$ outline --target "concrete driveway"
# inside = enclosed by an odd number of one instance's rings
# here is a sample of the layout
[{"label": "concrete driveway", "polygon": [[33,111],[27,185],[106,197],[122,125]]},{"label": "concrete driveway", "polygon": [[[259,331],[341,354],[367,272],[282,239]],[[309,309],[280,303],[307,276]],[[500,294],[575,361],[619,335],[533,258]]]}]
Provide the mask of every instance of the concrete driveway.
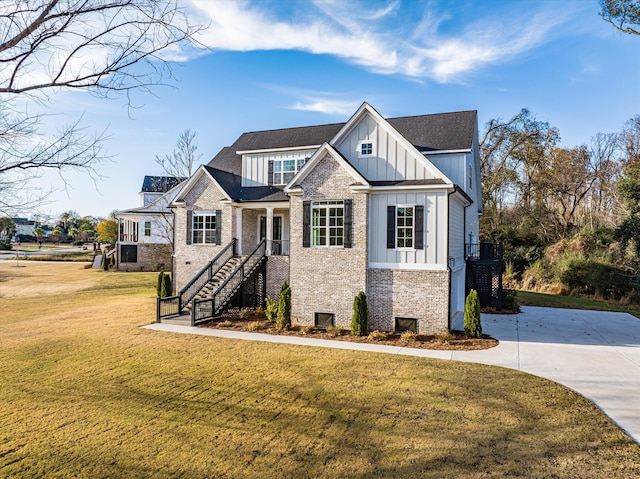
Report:
[{"label": "concrete driveway", "polygon": [[520,315],[482,315],[483,331],[500,340],[500,345],[492,350],[455,352],[450,359],[502,366],[523,371],[558,382],[578,392],[591,400],[635,440],[640,444],[640,319],[625,313],[533,307],[523,307]]},{"label": "concrete driveway", "polygon": [[[276,336],[265,334],[191,327],[166,324],[145,325],[147,329],[239,339],[263,341],[342,349],[348,349],[472,362],[505,367],[526,372],[558,382],[576,391],[591,400],[632,438],[640,444],[640,319],[625,313],[529,307],[523,307],[520,315],[482,315],[483,332],[501,341],[497,347],[480,351],[440,351],[371,344],[288,336]],[[454,329],[463,329],[461,322],[454,325]]]}]

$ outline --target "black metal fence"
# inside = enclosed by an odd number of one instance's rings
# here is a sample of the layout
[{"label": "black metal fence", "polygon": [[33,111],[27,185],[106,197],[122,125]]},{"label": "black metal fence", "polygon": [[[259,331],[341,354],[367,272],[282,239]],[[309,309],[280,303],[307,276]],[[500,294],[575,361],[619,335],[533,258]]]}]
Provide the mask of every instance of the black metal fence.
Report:
[{"label": "black metal fence", "polygon": [[502,243],[482,242],[478,244],[466,244],[466,257],[467,255],[465,286],[465,296],[474,288],[478,293],[480,303],[483,308],[492,307],[498,310],[502,309],[502,282],[503,264],[502,260],[503,252],[503,248]]}]

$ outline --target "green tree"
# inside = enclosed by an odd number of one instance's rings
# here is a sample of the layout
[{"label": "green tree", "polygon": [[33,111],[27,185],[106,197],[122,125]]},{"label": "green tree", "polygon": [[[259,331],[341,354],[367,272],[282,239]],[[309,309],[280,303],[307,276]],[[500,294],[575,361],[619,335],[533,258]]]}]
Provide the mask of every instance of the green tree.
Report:
[{"label": "green tree", "polygon": [[36,237],[38,242],[42,242],[43,240],[44,234],[44,230],[40,227],[36,227],[34,230],[34,234]]},{"label": "green tree", "polygon": [[366,294],[361,290],[354,298],[353,309],[353,314],[351,322],[351,334],[354,336],[364,336],[368,334],[368,310]]},{"label": "green tree", "polygon": [[468,338],[482,338],[481,313],[481,309],[478,294],[476,290],[472,289],[468,295],[465,302],[464,328],[465,334]]},{"label": "green tree", "polygon": [[0,240],[9,241],[16,231],[16,227],[15,223],[13,219],[9,217],[0,217]]},{"label": "green tree", "polygon": [[278,304],[278,312],[276,318],[276,325],[278,329],[285,330],[290,328],[291,324],[291,289],[287,281],[284,281],[281,289]]}]

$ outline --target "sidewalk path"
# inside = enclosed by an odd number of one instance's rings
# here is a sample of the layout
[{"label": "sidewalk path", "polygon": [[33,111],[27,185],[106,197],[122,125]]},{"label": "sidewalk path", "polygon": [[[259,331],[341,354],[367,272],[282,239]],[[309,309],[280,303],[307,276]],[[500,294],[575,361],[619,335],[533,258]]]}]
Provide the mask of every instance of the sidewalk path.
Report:
[{"label": "sidewalk path", "polygon": [[[233,339],[253,340],[309,346],[346,349],[480,363],[519,370],[558,382],[578,392],[592,401],[631,437],[640,444],[640,319],[625,313],[547,308],[523,307],[519,315],[482,315],[483,332],[501,341],[496,348],[478,351],[448,351],[430,350],[289,336],[275,336],[266,334],[159,324],[143,326],[148,329],[171,332],[214,336]],[[463,329],[457,323],[455,329]]]}]

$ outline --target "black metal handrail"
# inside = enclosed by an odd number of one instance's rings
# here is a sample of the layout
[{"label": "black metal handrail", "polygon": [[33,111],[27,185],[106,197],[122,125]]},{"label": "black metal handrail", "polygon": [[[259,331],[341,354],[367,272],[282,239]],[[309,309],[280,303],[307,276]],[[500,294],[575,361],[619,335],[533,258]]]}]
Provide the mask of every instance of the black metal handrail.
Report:
[{"label": "black metal handrail", "polygon": [[215,275],[227,262],[235,253],[235,246],[237,241],[234,237],[231,242],[227,245],[208,263],[201,269],[187,285],[183,287],[177,295],[161,298],[157,297],[157,310],[156,321],[160,322],[161,318],[180,314],[182,310]]},{"label": "black metal handrail", "polygon": [[478,260],[502,260],[503,254],[503,247],[502,243],[495,243],[486,241],[474,244],[465,244],[465,256],[467,259]]},{"label": "black metal handrail", "polygon": [[208,320],[220,312],[228,300],[232,297],[243,282],[261,263],[266,257],[266,240],[263,239],[254,250],[251,254],[246,257],[224,281],[209,298],[198,300],[194,300],[191,310],[191,325],[195,326]]}]

